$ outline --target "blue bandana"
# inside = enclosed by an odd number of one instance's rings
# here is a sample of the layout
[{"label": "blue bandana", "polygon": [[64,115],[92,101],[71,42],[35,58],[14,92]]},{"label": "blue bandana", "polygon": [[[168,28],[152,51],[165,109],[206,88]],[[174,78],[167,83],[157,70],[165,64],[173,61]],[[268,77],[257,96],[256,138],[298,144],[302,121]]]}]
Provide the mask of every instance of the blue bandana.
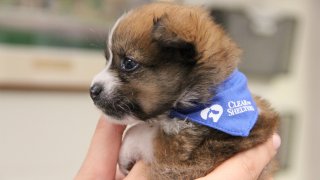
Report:
[{"label": "blue bandana", "polygon": [[254,100],[247,86],[247,79],[245,75],[236,69],[225,81],[221,83],[215,91],[215,95],[209,102],[209,104],[198,104],[194,107],[190,109],[186,109],[182,110],[178,109],[171,110],[170,117],[174,118],[185,119],[219,130],[234,136],[241,136],[245,137],[249,135],[250,131],[254,125],[257,120],[258,114],[258,110]]}]

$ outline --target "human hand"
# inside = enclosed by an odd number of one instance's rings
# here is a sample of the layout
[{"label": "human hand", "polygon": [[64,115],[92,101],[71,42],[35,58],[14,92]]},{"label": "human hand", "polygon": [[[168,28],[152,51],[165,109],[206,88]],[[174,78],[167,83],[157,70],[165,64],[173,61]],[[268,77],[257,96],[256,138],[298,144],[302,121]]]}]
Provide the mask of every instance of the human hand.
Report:
[{"label": "human hand", "polygon": [[247,180],[256,180],[264,169],[277,153],[277,150],[280,146],[281,140],[278,134],[274,134],[268,141],[258,146],[238,154],[226,161],[205,177],[196,180],[208,180],[217,179],[232,180],[236,179]]},{"label": "human hand", "polygon": [[[259,176],[263,170],[276,154],[277,150],[280,146],[281,142],[279,135],[275,134],[266,142],[258,146],[238,154],[223,163],[218,167],[206,176],[196,180],[211,180],[215,179],[220,180],[220,179],[227,180],[241,179],[242,180],[256,180]],[[137,179],[145,172],[146,165],[142,162],[138,162],[133,168],[134,172],[130,173],[130,177],[132,180]]]},{"label": "human hand", "polygon": [[[121,144],[122,134],[126,126],[117,125],[110,123],[102,116],[99,121],[95,132],[87,155],[83,164],[75,178],[75,180],[101,179],[124,179],[123,175],[117,171],[117,161]],[[222,164],[212,172],[206,176],[198,179],[199,180],[219,179],[230,180],[236,179],[251,180],[255,180],[259,176],[263,169],[275,155],[281,143],[280,137],[278,135],[274,135],[268,141],[256,147],[241,153],[233,157]],[[137,179],[142,180],[146,180],[145,174],[147,166],[144,162],[140,161],[135,164],[128,176],[125,177],[125,180],[133,180]]]},{"label": "human hand", "polygon": [[104,180],[115,179],[115,178],[119,179],[121,175],[118,173],[116,178],[117,162],[120,148],[121,144],[122,136],[125,126],[113,124],[107,121],[104,116],[101,116],[98,123],[94,134],[86,157],[78,173],[75,178],[75,180]]}]

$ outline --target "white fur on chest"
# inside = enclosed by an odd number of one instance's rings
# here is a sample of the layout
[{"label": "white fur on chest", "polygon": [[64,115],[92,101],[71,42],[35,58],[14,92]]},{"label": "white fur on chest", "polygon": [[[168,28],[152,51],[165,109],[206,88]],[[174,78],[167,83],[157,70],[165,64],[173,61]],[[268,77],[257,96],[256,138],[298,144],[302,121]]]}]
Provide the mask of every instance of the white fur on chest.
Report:
[{"label": "white fur on chest", "polygon": [[185,121],[178,121],[174,119],[167,119],[165,120],[156,120],[152,122],[148,123],[139,123],[131,127],[126,131],[122,144],[119,157],[119,166],[121,171],[125,174],[129,173],[128,169],[131,165],[140,160],[142,160],[147,163],[153,162],[154,158],[154,144],[155,138],[162,129],[166,134],[178,134],[182,129],[193,126]]},{"label": "white fur on chest", "polygon": [[159,126],[156,124],[143,123],[139,123],[131,127],[126,132],[124,136],[120,151],[119,160],[119,165],[120,169],[124,174],[128,174],[129,171],[128,168],[131,168],[132,164],[136,163],[137,161],[142,160],[148,163],[153,161],[153,142],[155,137],[159,131]]}]

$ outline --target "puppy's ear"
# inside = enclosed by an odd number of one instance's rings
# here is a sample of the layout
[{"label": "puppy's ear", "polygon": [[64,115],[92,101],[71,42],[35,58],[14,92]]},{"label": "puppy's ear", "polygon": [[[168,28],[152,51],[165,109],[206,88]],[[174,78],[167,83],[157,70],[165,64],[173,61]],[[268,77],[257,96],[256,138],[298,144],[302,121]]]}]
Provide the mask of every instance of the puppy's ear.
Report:
[{"label": "puppy's ear", "polygon": [[174,22],[171,22],[170,19],[166,13],[159,18],[154,18],[153,21],[152,37],[154,41],[155,41],[161,46],[164,48],[168,49],[172,49],[178,51],[182,57],[189,60],[190,61],[196,57],[196,49],[194,43],[185,41],[183,38],[179,36],[179,32],[175,32],[178,28],[179,27],[174,27]]}]

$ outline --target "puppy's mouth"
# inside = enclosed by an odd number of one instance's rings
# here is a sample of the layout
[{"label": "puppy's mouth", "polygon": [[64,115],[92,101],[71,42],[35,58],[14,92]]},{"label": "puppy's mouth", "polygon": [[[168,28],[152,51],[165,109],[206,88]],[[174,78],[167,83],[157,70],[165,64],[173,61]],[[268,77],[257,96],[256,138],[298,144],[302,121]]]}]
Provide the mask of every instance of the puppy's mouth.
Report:
[{"label": "puppy's mouth", "polygon": [[133,116],[134,112],[139,111],[139,106],[135,103],[133,102],[124,95],[119,92],[114,92],[111,94],[104,92],[103,87],[98,85],[95,85],[91,87],[90,91],[90,95],[95,105],[102,111],[107,115],[108,115],[120,120],[124,118],[122,117],[129,116]]},{"label": "puppy's mouth", "polygon": [[102,99],[94,100],[94,104],[107,115],[112,116],[120,120],[121,119],[126,115],[130,115],[132,111],[133,107],[134,108],[132,104],[125,101],[125,99],[121,98],[115,98],[111,99],[105,98],[100,98]]}]

